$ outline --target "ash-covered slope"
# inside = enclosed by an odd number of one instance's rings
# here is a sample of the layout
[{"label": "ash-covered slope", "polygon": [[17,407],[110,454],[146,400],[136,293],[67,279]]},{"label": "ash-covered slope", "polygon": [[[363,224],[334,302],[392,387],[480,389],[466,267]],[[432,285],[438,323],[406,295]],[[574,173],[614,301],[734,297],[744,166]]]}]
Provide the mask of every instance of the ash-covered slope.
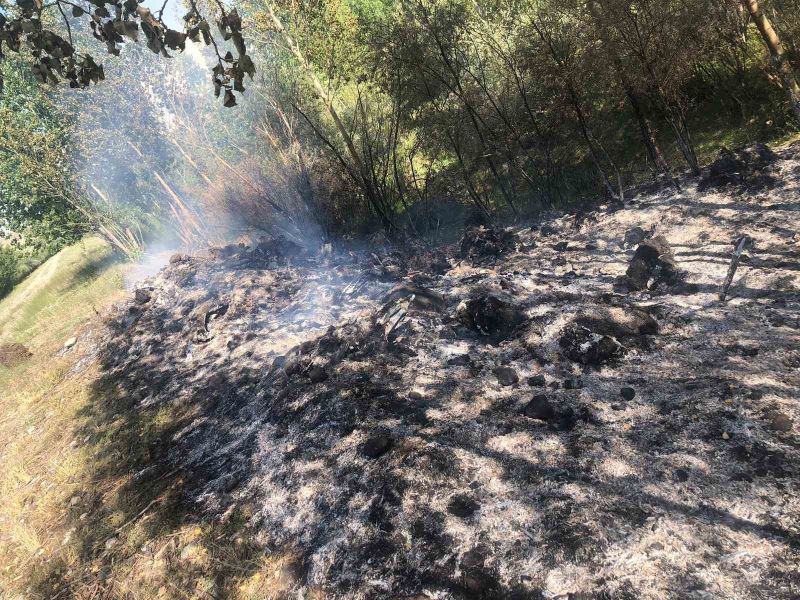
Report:
[{"label": "ash-covered slope", "polygon": [[[756,185],[748,187],[748,170],[720,163],[702,185],[639,195],[620,209],[565,216],[511,233],[472,229],[459,248],[436,252],[333,253],[311,257],[284,243],[228,249],[211,258],[175,258],[112,323],[103,362],[107,377],[138,400],[136,411],[154,411],[167,405],[182,414],[182,425],[153,450],[153,472],[182,472],[198,519],[222,519],[246,507],[249,533],[268,551],[294,557],[279,586],[288,597],[397,598],[796,598],[800,593],[798,566],[800,378],[800,150],[789,150],[758,165]],[[717,298],[737,239],[751,238],[726,302]]]}]

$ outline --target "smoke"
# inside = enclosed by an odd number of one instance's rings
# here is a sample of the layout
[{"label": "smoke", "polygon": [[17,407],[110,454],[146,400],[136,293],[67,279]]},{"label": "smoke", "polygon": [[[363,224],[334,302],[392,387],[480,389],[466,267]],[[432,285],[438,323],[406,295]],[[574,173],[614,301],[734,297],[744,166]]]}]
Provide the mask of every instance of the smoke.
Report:
[{"label": "smoke", "polygon": [[[119,56],[105,59],[106,80],[88,90],[63,92],[67,108],[76,115],[73,133],[78,183],[100,219],[113,224],[141,243],[139,265],[132,272],[144,278],[155,273],[174,252],[202,253],[210,247],[242,242],[253,243],[263,236],[282,235],[310,249],[320,244],[323,232],[316,222],[308,181],[302,181],[291,143],[277,139],[288,132],[264,131],[270,117],[264,113],[270,88],[261,77],[239,98],[240,106],[226,110],[214,96],[208,75],[213,56],[208,48],[188,41],[186,51],[169,59],[155,55],[142,45],[130,42],[123,45]],[[103,49],[87,36],[80,42],[97,56],[102,56]]]}]

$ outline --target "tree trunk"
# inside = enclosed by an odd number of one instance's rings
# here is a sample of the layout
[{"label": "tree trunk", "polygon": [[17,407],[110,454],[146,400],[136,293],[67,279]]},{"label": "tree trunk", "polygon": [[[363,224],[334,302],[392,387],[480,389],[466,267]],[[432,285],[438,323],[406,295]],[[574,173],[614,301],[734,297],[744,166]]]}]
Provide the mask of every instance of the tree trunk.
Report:
[{"label": "tree trunk", "polygon": [[800,86],[794,73],[792,66],[786,56],[783,45],[777,33],[769,20],[759,7],[758,0],[741,0],[755,23],[770,53],[772,61],[782,80],[788,96],[791,107],[797,120],[800,121]]},{"label": "tree trunk", "polygon": [[337,111],[335,105],[335,99],[326,89],[308,62],[297,44],[274,12],[271,2],[266,2],[265,5],[270,19],[278,32],[309,78],[319,99],[324,105],[346,145],[348,153],[354,164],[363,186],[363,190],[368,200],[380,218],[382,224],[386,230],[391,232],[394,228],[394,224],[385,210],[374,181],[355,145],[354,141]]},{"label": "tree trunk", "polygon": [[625,90],[626,96],[633,111],[639,125],[643,141],[649,157],[653,162],[659,172],[668,177],[673,185],[680,191],[680,186],[674,177],[657,143],[653,129],[642,108],[641,103],[639,98],[620,70],[620,76]]}]

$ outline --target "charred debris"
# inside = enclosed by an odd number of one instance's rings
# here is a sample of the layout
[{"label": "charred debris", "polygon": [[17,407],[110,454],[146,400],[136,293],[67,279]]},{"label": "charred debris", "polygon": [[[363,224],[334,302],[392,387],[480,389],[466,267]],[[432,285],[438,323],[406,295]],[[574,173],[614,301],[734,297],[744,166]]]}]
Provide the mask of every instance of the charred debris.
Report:
[{"label": "charred debris", "polygon": [[[104,373],[145,412],[170,403],[185,416],[152,456],[164,471],[180,470],[188,480],[185,500],[197,518],[221,519],[247,505],[252,535],[268,549],[293,548],[299,554],[294,590],[323,590],[332,597],[563,597],[586,590],[609,597],[656,597],[667,572],[676,589],[690,589],[690,563],[701,561],[725,590],[787,590],[789,575],[774,570],[771,582],[749,577],[772,568],[771,557],[796,553],[798,445],[789,443],[798,409],[774,379],[797,383],[796,357],[789,349],[798,336],[797,238],[786,223],[797,223],[798,206],[775,196],[757,197],[769,176],[797,194],[798,162],[791,152],[776,158],[759,151],[723,154],[697,189],[640,194],[625,207],[557,217],[526,228],[468,227],[456,246],[431,249],[423,246],[310,252],[283,238],[221,248],[204,257],[175,256],[159,275],[145,283],[111,321],[102,357]],[[724,303],[718,297],[730,259],[744,230],[755,241],[742,264],[763,266]],[[663,557],[652,572],[635,572],[629,562],[634,555]],[[761,544],[747,565],[725,563],[725,557],[753,544]],[[735,507],[743,501],[754,516],[745,526]],[[730,209],[732,195],[744,195],[746,207]],[[742,189],[754,176],[757,192]]]}]

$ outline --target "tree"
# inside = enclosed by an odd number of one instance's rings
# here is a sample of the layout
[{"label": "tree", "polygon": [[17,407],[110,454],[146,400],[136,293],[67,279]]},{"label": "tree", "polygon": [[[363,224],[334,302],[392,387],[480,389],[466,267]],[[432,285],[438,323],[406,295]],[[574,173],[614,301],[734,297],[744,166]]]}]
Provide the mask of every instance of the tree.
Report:
[{"label": "tree", "polygon": [[0,99],[0,211],[0,236],[10,239],[12,244],[25,249],[27,253],[51,253],[80,236],[86,229],[86,221],[75,205],[76,196],[73,192],[74,171],[67,159],[70,143],[69,122],[50,98],[39,89],[26,63],[17,58],[2,62],[2,70],[8,81],[7,89]]},{"label": "tree", "polygon": [[[184,17],[185,28],[182,33],[166,26],[163,16],[168,0],[155,15],[137,0],[105,0],[99,3],[86,0],[55,0],[47,5],[41,0],[18,0],[9,7],[0,3],[0,60],[4,59],[6,50],[31,53],[33,73],[41,83],[56,83],[60,80],[67,80],[72,88],[84,88],[105,78],[104,68],[89,54],[80,54],[73,41],[72,22],[87,18],[92,36],[105,45],[109,54],[118,55],[125,40],[137,41],[140,29],[151,51],[170,58],[169,51],[184,51],[187,40],[212,46],[218,62],[212,69],[212,81],[217,97],[224,90],[223,106],[230,107],[236,104],[234,91],[244,92],[244,75],[254,76],[255,68],[251,58],[247,55],[241,20],[236,9],[226,10],[220,1],[216,0],[217,16],[216,23],[223,40],[231,42],[237,54],[235,58],[231,50],[224,53],[211,30],[208,20],[200,11],[195,0],[190,0],[190,9]],[[51,9],[56,9],[61,17],[63,32],[56,28]]]},{"label": "tree", "polygon": [[781,79],[789,101],[791,108],[796,118],[800,123],[800,88],[792,66],[786,55],[783,44],[772,24],[761,9],[757,0],[741,0],[744,6],[755,23],[770,54],[773,64]]}]

